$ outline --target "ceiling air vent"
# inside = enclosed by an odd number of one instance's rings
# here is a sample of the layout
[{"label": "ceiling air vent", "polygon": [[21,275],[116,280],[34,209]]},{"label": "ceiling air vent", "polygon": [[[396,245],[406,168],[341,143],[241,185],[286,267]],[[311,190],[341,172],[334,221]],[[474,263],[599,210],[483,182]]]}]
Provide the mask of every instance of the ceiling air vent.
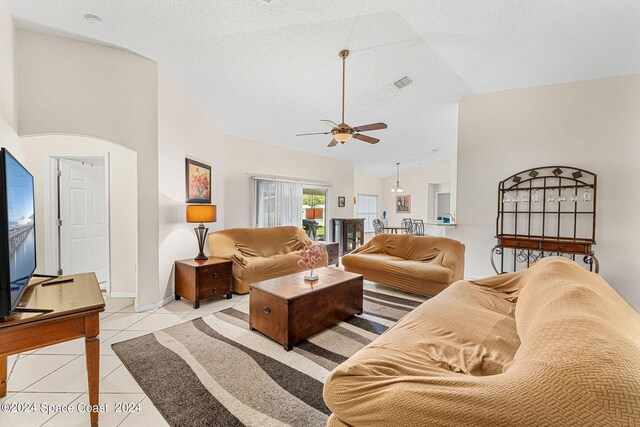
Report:
[{"label": "ceiling air vent", "polygon": [[393,83],[396,88],[401,89],[402,89],[408,86],[414,82],[413,77],[412,79],[410,76],[406,76],[402,78]]},{"label": "ceiling air vent", "polygon": [[273,1],[271,0],[258,0],[261,1],[262,3],[269,4]]}]

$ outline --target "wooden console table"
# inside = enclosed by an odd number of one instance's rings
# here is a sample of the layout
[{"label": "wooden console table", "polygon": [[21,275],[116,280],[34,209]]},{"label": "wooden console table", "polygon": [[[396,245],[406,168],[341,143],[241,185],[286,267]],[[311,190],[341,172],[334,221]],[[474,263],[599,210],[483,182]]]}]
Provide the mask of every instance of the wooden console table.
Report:
[{"label": "wooden console table", "polygon": [[[74,281],[46,286],[39,284],[47,279],[34,278],[21,299],[19,307],[30,309],[49,309],[54,311],[46,313],[17,313],[0,321],[0,398],[7,395],[7,356],[83,337],[85,341],[89,401],[90,405],[99,405],[99,313],[104,311],[105,303],[94,272],[64,277],[74,279]],[[90,412],[91,426],[98,426],[98,412]]]}]

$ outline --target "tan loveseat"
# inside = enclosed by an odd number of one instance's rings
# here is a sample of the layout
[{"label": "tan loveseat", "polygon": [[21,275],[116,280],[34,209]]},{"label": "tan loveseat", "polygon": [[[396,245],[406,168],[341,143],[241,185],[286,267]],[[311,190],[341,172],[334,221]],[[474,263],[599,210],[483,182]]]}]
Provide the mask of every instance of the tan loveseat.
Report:
[{"label": "tan loveseat", "polygon": [[[208,237],[211,256],[232,260],[233,292],[244,294],[249,292],[249,284],[303,271],[297,264],[299,257],[298,251],[305,245],[312,242],[302,228],[293,226],[282,226],[267,228],[240,228],[224,230],[212,233]],[[323,259],[319,266],[327,266],[327,256],[326,250]]]},{"label": "tan loveseat", "polygon": [[552,257],[544,259],[525,271],[497,276],[473,282],[459,281],[434,298],[425,302],[387,331],[334,370],[324,388],[324,400],[332,412],[328,426],[636,426],[640,425],[640,315],[623,300],[599,275],[589,272],[570,260]]},{"label": "tan loveseat", "polygon": [[438,237],[386,234],[382,234],[373,237],[370,241],[342,258],[342,262],[345,270],[356,273],[363,274],[366,280],[382,283],[399,289],[418,294],[434,296],[455,281],[463,278],[464,270],[464,245],[456,240]]}]

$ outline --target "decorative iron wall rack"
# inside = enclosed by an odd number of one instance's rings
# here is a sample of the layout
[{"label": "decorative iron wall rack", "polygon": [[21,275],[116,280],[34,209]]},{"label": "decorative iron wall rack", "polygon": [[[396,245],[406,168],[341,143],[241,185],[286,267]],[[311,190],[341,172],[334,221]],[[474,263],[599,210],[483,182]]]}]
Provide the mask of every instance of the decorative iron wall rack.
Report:
[{"label": "decorative iron wall rack", "polygon": [[599,272],[599,263],[592,250],[595,243],[596,215],[597,175],[582,169],[564,166],[547,166],[529,169],[513,175],[500,182],[498,188],[498,213],[496,221],[496,233],[497,243],[491,251],[491,263],[497,274],[516,271],[528,267],[533,263],[546,256],[563,256],[581,262],[591,271]]}]

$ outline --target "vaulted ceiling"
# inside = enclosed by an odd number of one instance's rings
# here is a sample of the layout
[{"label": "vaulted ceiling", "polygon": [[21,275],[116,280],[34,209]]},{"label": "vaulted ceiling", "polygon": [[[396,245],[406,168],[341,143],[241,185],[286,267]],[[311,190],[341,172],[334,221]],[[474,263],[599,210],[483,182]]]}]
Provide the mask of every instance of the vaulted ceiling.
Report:
[{"label": "vaulted ceiling", "polygon": [[[457,101],[475,93],[640,73],[640,2],[636,0],[324,0],[188,0],[12,0],[12,10],[18,27],[117,45],[156,61],[197,101],[224,133],[355,162],[357,169],[376,176],[392,175],[396,161],[402,162],[405,168],[449,157],[455,149],[457,134]],[[337,53],[345,47],[353,52],[347,60],[346,122],[354,126],[384,120],[389,129],[368,133],[383,140],[376,146],[357,141],[327,149],[328,136],[294,137],[298,133],[328,130],[320,119],[340,120],[341,63]],[[403,89],[396,89],[392,83],[409,74],[416,82]],[[97,15],[104,23],[93,26],[83,17],[89,13]]]}]

